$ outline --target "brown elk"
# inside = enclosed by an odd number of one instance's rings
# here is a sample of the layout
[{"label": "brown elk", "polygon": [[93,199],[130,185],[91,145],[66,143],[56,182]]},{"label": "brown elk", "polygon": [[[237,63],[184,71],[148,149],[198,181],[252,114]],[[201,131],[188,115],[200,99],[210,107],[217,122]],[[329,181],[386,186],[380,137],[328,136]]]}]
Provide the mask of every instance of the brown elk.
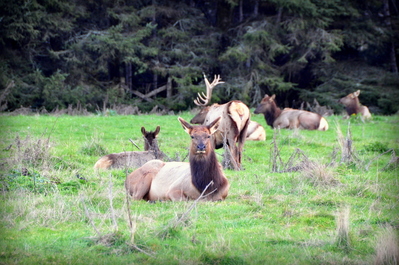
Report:
[{"label": "brown elk", "polygon": [[257,107],[254,112],[256,114],[264,114],[265,119],[267,124],[273,128],[303,129],[308,130],[317,130],[324,131],[328,129],[328,124],[325,118],[320,115],[319,114],[303,110],[299,110],[290,108],[286,108],[282,110],[278,108],[275,102],[275,95],[271,96],[265,95],[265,96]]},{"label": "brown elk", "polygon": [[157,140],[157,137],[160,131],[160,126],[157,126],[156,131],[147,131],[143,126],[141,129],[145,142],[144,151],[127,151],[119,153],[114,153],[106,155],[102,157],[95,163],[94,168],[97,169],[125,168],[135,168],[141,166],[148,161],[155,159],[163,159],[165,155],[159,148]]},{"label": "brown elk", "polygon": [[164,162],[160,160],[153,160],[148,162],[128,175],[125,181],[125,187],[129,195],[135,200],[139,200],[143,199],[148,201],[165,200],[179,201],[184,200],[194,200],[199,198],[202,193],[205,194],[204,199],[212,201],[223,200],[228,195],[229,183],[223,172],[221,164],[218,162],[211,137],[216,130],[219,123],[220,117],[213,121],[208,125],[199,125],[195,126],[191,125],[180,117],[178,118],[184,130],[191,136],[191,145],[189,149],[189,162]]},{"label": "brown elk", "polygon": [[224,104],[214,104],[210,106],[206,106],[211,99],[212,91],[215,86],[224,82],[220,81],[220,76],[215,76],[214,81],[210,84],[205,75],[204,75],[206,87],[206,95],[198,93],[198,97],[193,101],[196,105],[202,108],[200,112],[190,120],[191,123],[196,124],[209,125],[214,120],[219,117],[221,118],[218,130],[214,133],[214,144],[216,149],[222,148],[225,143],[228,148],[227,156],[231,162],[233,169],[237,170],[241,170],[241,161],[243,149],[247,134],[247,130],[250,120],[250,110],[245,104],[238,100],[234,100]]},{"label": "brown elk", "polygon": [[369,111],[368,107],[361,105],[358,97],[360,93],[360,89],[355,92],[351,93],[344,97],[339,100],[339,103],[343,104],[345,107],[347,114],[344,118],[347,118],[352,115],[355,114],[355,115],[360,114],[362,119],[370,119],[371,117],[370,111]]},{"label": "brown elk", "polygon": [[257,122],[250,120],[248,127],[247,132],[246,140],[258,141],[262,141],[266,140],[266,133],[264,128]]}]

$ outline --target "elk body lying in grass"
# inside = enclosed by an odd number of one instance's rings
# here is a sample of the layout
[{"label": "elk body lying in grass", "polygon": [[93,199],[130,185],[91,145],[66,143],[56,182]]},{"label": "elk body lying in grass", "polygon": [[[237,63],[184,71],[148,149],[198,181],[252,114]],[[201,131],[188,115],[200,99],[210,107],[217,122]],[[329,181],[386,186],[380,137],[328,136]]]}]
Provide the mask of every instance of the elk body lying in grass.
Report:
[{"label": "elk body lying in grass", "polygon": [[230,101],[224,104],[214,104],[210,106],[206,106],[211,98],[213,88],[217,85],[223,83],[220,79],[220,76],[215,77],[212,83],[209,82],[204,74],[207,92],[206,95],[198,93],[198,98],[193,102],[202,109],[196,116],[192,118],[191,123],[196,124],[208,125],[217,118],[220,117],[220,122],[218,130],[214,135],[214,144],[216,149],[222,148],[225,142],[228,148],[227,154],[234,170],[241,170],[241,161],[244,144],[247,137],[247,131],[250,120],[250,110],[245,104],[237,100]]},{"label": "elk body lying in grass", "polygon": [[199,198],[204,191],[205,196],[204,199],[212,201],[223,200],[228,195],[229,185],[227,178],[224,175],[221,164],[217,160],[211,136],[216,131],[220,118],[218,118],[208,125],[204,125],[192,126],[180,117],[179,120],[183,128],[191,137],[191,144],[189,154],[189,162],[164,162],[160,160],[153,160],[148,162],[128,175],[125,181],[125,187],[128,193],[135,200],[140,200],[142,199],[151,201],[162,200],[170,200],[174,201],[187,200],[194,200]]},{"label": "elk body lying in grass", "polygon": [[246,140],[259,141],[265,141],[266,139],[266,132],[264,128],[257,122],[250,120],[247,130],[247,133]]},{"label": "elk body lying in grass", "polygon": [[160,131],[160,126],[157,126],[156,131],[147,131],[143,126],[141,129],[145,142],[144,151],[127,151],[119,153],[114,153],[106,155],[102,157],[95,163],[94,168],[97,169],[127,168],[136,168],[151,160],[156,159],[163,159],[165,155],[159,148],[158,143],[156,139]]},{"label": "elk body lying in grass", "polygon": [[273,128],[303,129],[308,130],[317,130],[324,131],[328,129],[328,124],[325,118],[320,115],[319,114],[303,110],[294,109],[290,108],[286,108],[282,110],[276,105],[275,101],[275,95],[271,96],[265,95],[265,96],[257,107],[254,112],[256,114],[264,114],[265,119],[267,124]]},{"label": "elk body lying in grass", "polygon": [[355,92],[351,93],[344,97],[339,100],[339,103],[343,104],[345,107],[347,114],[344,118],[349,118],[350,115],[356,114],[354,115],[360,114],[362,119],[369,119],[371,118],[371,114],[367,106],[363,106],[360,102],[358,97],[360,93],[360,89]]}]

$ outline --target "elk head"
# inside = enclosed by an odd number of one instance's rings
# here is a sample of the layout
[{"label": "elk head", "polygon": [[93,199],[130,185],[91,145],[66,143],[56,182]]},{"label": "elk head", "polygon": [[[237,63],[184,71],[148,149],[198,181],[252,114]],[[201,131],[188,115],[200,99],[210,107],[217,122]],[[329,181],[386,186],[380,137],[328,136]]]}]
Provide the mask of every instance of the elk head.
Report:
[{"label": "elk head", "polygon": [[351,93],[348,95],[340,99],[338,102],[344,105],[348,115],[356,114],[360,112],[361,110],[359,99],[358,97],[360,93],[360,90],[356,90],[358,91]]},{"label": "elk head", "polygon": [[146,151],[151,150],[155,151],[159,151],[159,148],[156,139],[160,131],[160,126],[157,126],[155,131],[145,131],[147,130],[143,127],[141,127],[141,131],[144,137],[145,141],[145,145],[144,150]]},{"label": "elk head", "polygon": [[271,111],[276,105],[275,101],[275,94],[271,96],[271,97],[266,94],[257,107],[254,112],[256,114],[264,114]]},{"label": "elk head", "polygon": [[194,126],[190,124],[180,117],[178,118],[184,130],[190,135],[192,139],[190,149],[190,157],[201,155],[207,156],[214,151],[213,141],[211,137],[213,133],[217,130],[218,124],[219,126],[220,117],[216,119],[208,125],[200,125]]},{"label": "elk head", "polygon": [[351,93],[344,97],[340,99],[339,98],[339,103],[344,104],[342,105],[347,106],[353,104],[353,102],[357,102],[358,101],[358,97],[360,93],[360,90],[356,90],[358,91]]},{"label": "elk head", "polygon": [[214,79],[212,83],[211,82],[210,84],[204,73],[204,77],[206,86],[206,96],[203,92],[199,93],[198,92],[198,96],[194,101],[194,102],[197,106],[201,107],[201,110],[197,115],[192,118],[190,122],[194,124],[203,124],[204,121],[209,110],[209,106],[206,105],[211,101],[212,92],[213,88],[219,84],[225,83],[224,82],[220,80],[220,75],[215,75]]}]

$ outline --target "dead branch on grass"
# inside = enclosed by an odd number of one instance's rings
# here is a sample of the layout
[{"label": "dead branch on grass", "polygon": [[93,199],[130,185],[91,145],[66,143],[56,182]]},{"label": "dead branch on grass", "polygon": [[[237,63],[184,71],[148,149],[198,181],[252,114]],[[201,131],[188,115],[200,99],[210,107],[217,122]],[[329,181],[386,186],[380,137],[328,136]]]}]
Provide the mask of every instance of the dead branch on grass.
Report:
[{"label": "dead branch on grass", "polygon": [[135,243],[136,224],[136,222],[133,223],[132,215],[130,209],[130,200],[128,191],[125,188],[126,199],[126,203],[128,218],[128,223],[130,231],[130,242],[126,244],[134,249],[147,255],[152,257],[156,257],[153,254],[149,253],[138,247]]},{"label": "dead branch on grass", "polygon": [[88,219],[90,224],[96,233],[98,238],[101,238],[102,236],[101,234],[95,225],[93,220],[90,214],[86,205],[85,200],[82,194],[80,194],[80,199],[84,208],[85,214]]},{"label": "dead branch on grass", "polygon": [[199,201],[215,192],[217,190],[216,189],[208,193],[209,194],[204,195],[207,190],[213,183],[213,181],[211,181],[205,188],[200,195],[187,209],[180,217],[176,219],[171,221],[163,230],[160,234],[161,234],[162,238],[166,238],[165,237],[170,229],[176,229],[179,225],[180,224],[188,220],[187,219],[187,218],[190,212],[195,208]]},{"label": "dead branch on grass", "polygon": [[[270,154],[271,152],[270,159],[271,160],[270,162],[272,165],[272,172],[279,172],[279,169],[283,163],[280,155],[280,151],[277,144],[277,136],[279,135],[279,131],[278,129],[274,129],[273,140],[272,144],[274,145],[270,148]],[[278,164],[279,161],[280,167]]]},{"label": "dead branch on grass", "polygon": [[378,155],[369,161],[369,163],[365,166],[365,170],[368,171],[369,169],[369,168],[374,161],[378,159],[383,155],[389,152],[393,153],[392,154],[392,157],[390,161],[388,163],[384,168],[385,168],[394,161],[392,161],[396,156],[395,151],[392,149],[390,149]]},{"label": "dead branch on grass", "polygon": [[339,124],[337,123],[338,142],[341,148],[341,163],[350,164],[348,163],[353,163],[362,164],[359,162],[361,162],[359,158],[357,157],[353,144],[352,135],[350,127],[350,122],[348,122],[348,126],[347,133],[346,137],[344,137],[341,131]]},{"label": "dead branch on grass", "polygon": [[113,228],[114,231],[118,231],[118,227],[117,223],[114,209],[113,204],[113,198],[112,189],[113,185],[112,180],[112,174],[110,174],[109,183],[109,193],[110,209],[112,221],[114,227]]}]

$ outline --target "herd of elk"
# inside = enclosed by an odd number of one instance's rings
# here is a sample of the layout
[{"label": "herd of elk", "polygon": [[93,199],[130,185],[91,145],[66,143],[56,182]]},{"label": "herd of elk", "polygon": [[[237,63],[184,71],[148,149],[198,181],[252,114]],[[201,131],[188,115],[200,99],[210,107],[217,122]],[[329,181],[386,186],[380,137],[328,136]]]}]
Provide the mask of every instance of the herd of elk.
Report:
[{"label": "herd of elk", "polygon": [[144,151],[127,151],[119,153],[114,153],[106,155],[102,157],[95,163],[94,168],[97,169],[128,168],[133,168],[141,166],[145,163],[151,160],[156,159],[163,159],[165,155],[159,148],[157,140],[157,137],[160,131],[160,126],[157,126],[156,131],[147,131],[143,126],[141,129],[145,142]]},{"label": "herd of elk", "polygon": [[275,95],[269,96],[266,94],[259,104],[254,112],[256,114],[263,114],[265,118],[267,124],[273,128],[277,128],[284,129],[282,128],[294,129],[317,130],[324,131],[328,129],[328,124],[325,118],[320,115],[319,114],[303,110],[294,109],[290,108],[285,108],[282,110],[276,105],[275,100]]},{"label": "herd of elk", "polygon": [[216,131],[221,118],[216,119],[207,125],[202,125],[192,126],[180,117],[178,118],[184,130],[191,136],[191,144],[189,150],[189,162],[164,162],[160,160],[153,160],[148,162],[128,175],[125,181],[125,187],[128,193],[135,200],[139,200],[143,199],[148,201],[167,200],[177,201],[186,200],[193,200],[197,199],[203,194],[205,200],[216,201],[225,199],[228,194],[229,187],[229,183],[223,172],[221,164],[218,162],[211,137]]},{"label": "herd of elk", "polygon": [[[197,125],[192,125],[180,117],[178,119],[182,127],[192,138],[189,150],[189,162],[166,162],[162,161],[165,155],[159,148],[156,139],[160,131],[159,125],[154,132],[147,132],[143,126],[141,130],[145,140],[145,152],[136,151],[108,154],[97,161],[94,168],[98,169],[121,168],[137,168],[126,177],[125,184],[126,190],[132,199],[153,201],[162,200],[170,200],[174,201],[202,199],[212,201],[223,200],[227,197],[230,185],[223,172],[223,168],[216,157],[215,148],[229,147],[226,151],[232,164],[233,169],[240,170],[243,147],[246,140],[265,140],[266,134],[264,129],[259,123],[250,120],[250,110],[243,102],[236,100],[223,104],[215,104],[208,106],[214,86],[223,83],[217,75],[210,84],[205,75],[206,93],[199,93],[194,103],[201,108],[200,112],[192,118],[190,122]],[[270,96],[266,94],[255,110],[254,114],[263,114],[267,124],[273,128],[316,130],[324,131],[328,129],[328,124],[325,118],[319,114],[308,111],[289,108],[280,109],[275,102],[275,95]],[[369,119],[371,115],[367,107],[361,105],[358,98],[360,90],[338,100],[346,107],[347,115],[360,114],[362,118]]]},{"label": "herd of elk", "polygon": [[218,130],[213,134],[215,149],[223,148],[225,143],[228,148],[227,156],[231,162],[233,169],[237,170],[241,170],[241,162],[243,149],[247,136],[247,131],[250,121],[250,110],[243,102],[236,100],[230,101],[224,104],[214,104],[208,107],[207,105],[211,98],[213,88],[217,85],[225,82],[220,81],[220,76],[216,76],[211,84],[209,82],[205,75],[204,75],[206,87],[206,95],[203,93],[198,93],[198,97],[193,101],[197,106],[201,107],[201,111],[189,121],[193,124],[209,125],[214,120],[220,116],[220,120]]},{"label": "herd of elk", "polygon": [[355,115],[360,114],[362,119],[370,119],[371,117],[370,111],[369,111],[368,107],[361,105],[358,97],[360,93],[360,89],[355,92],[351,93],[344,97],[339,100],[339,103],[343,104],[345,107],[347,114],[344,118],[347,118],[352,115],[355,114]]}]

